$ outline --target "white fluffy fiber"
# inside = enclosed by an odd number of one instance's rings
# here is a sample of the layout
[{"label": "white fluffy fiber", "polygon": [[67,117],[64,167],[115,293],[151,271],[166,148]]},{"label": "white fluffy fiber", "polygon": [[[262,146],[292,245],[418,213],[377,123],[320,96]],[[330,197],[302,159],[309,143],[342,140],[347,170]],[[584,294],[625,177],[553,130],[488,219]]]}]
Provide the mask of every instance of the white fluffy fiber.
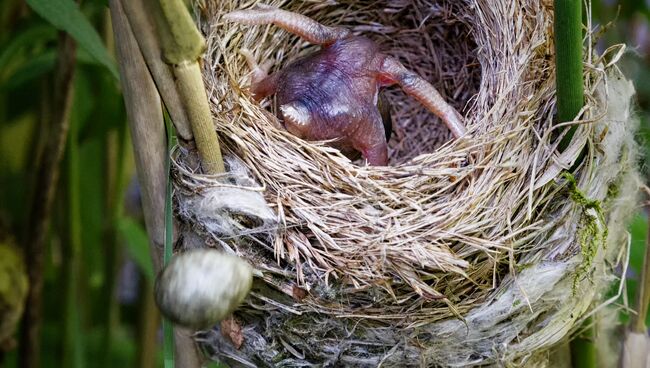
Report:
[{"label": "white fluffy fiber", "polygon": [[228,168],[228,173],[210,182],[210,185],[196,187],[206,183],[194,183],[196,190],[189,192],[177,193],[179,211],[183,217],[194,220],[208,232],[220,239],[226,240],[246,235],[274,233],[277,229],[277,215],[270,209],[263,196],[263,187],[259,186],[251,174],[241,161],[232,156],[227,156],[226,161]]}]

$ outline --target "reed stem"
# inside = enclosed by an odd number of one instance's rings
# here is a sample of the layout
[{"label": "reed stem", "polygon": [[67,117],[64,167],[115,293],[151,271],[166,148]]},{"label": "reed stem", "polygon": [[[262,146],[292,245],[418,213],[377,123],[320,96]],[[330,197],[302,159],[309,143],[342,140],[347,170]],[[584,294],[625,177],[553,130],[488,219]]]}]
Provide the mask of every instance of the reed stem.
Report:
[{"label": "reed stem", "polygon": [[[554,0],[555,12],[554,26],[556,61],[557,122],[573,121],[584,105],[582,42],[582,0]],[[583,367],[596,367],[596,352],[593,340],[594,335],[592,319],[587,319],[583,324],[584,332],[575,337],[570,343],[573,368]],[[576,130],[575,126],[570,128],[559,144],[559,149],[563,150],[567,148]]]},{"label": "reed stem", "polygon": [[[142,202],[146,228],[150,241],[150,247],[155,274],[161,270],[163,262],[163,250],[166,235],[165,210],[167,179],[165,164],[168,154],[164,123],[160,97],[133,34],[121,4],[120,0],[109,0],[120,70],[120,76],[130,129],[139,182],[142,193]],[[174,341],[180,357],[197,357],[198,353],[192,344],[191,337],[187,337],[191,341]],[[169,231],[173,244],[178,240],[175,231]],[[195,366],[178,364],[178,366],[191,368]]]},{"label": "reed stem", "polygon": [[158,21],[158,29],[162,47],[164,59],[171,65],[176,78],[178,91],[190,122],[198,151],[201,158],[203,170],[209,174],[216,174],[225,172],[218,139],[212,118],[199,64],[198,62],[205,49],[205,42],[193,21],[186,6],[182,0],[158,0],[159,7],[154,9],[156,13],[155,17]]},{"label": "reed stem", "polygon": [[205,90],[202,79],[201,71],[198,62],[193,62],[174,66],[174,73],[177,78],[177,85],[191,124],[195,142],[201,157],[203,169],[209,174],[216,174],[225,172],[225,169],[220,149]]},{"label": "reed stem", "polygon": [[23,320],[20,347],[20,368],[33,368],[40,367],[40,350],[42,315],[42,296],[45,250],[45,244],[48,237],[51,211],[54,198],[58,184],[60,171],[60,164],[66,144],[69,127],[69,119],[73,95],[73,81],[76,62],[76,44],[72,38],[62,31],[59,35],[58,57],[56,66],[51,119],[49,123],[50,130],[41,164],[38,169],[38,176],[29,217],[29,225],[23,242],[25,250],[28,270],[29,288]]},{"label": "reed stem", "polygon": [[597,367],[596,350],[594,340],[595,338],[593,322],[592,318],[587,318],[580,327],[584,329],[581,333],[574,337],[574,338],[570,343],[572,368],[593,368]]},{"label": "reed stem", "polygon": [[650,219],[649,217],[648,222],[649,229],[646,241],[646,245],[644,258],[639,285],[637,290],[636,307],[638,314],[632,316],[631,327],[632,331],[638,333],[645,333],[647,330],[646,321],[648,310],[650,307]]},{"label": "reed stem", "polygon": [[161,44],[156,35],[157,34],[154,20],[149,16],[153,11],[151,1],[145,4],[145,0],[130,0],[122,2],[124,9],[135,37],[160,94],[168,111],[173,123],[177,134],[182,140],[187,141],[193,140],[192,130],[182,101],[175,84],[175,79],[171,67],[164,62],[160,56],[162,52]]},{"label": "reed stem", "polygon": [[[555,0],[555,14],[554,25],[556,60],[557,122],[573,121],[584,105],[582,51],[582,0]],[[560,143],[560,150],[564,150],[569,144],[576,130],[575,126],[570,128]]]},{"label": "reed stem", "polygon": [[67,182],[65,186],[67,193],[67,232],[63,246],[63,285],[65,304],[65,312],[63,317],[64,325],[62,366],[78,368],[84,367],[83,356],[83,349],[81,341],[80,318],[84,308],[79,301],[79,275],[81,271],[82,243],[82,224],[81,205],[82,201],[80,183],[80,157],[79,150],[77,124],[72,123],[69,133],[69,141],[66,154]]},{"label": "reed stem", "polygon": [[[167,181],[166,185],[164,213],[165,225],[164,233],[165,231],[164,256],[164,265],[167,265],[173,256],[173,212],[172,195],[171,166],[171,159],[168,153],[165,162],[165,168]],[[164,368],[174,368],[174,331],[173,324],[167,318],[163,318],[163,346]],[[173,144],[171,124],[166,123],[167,139],[167,151],[170,152]]]}]

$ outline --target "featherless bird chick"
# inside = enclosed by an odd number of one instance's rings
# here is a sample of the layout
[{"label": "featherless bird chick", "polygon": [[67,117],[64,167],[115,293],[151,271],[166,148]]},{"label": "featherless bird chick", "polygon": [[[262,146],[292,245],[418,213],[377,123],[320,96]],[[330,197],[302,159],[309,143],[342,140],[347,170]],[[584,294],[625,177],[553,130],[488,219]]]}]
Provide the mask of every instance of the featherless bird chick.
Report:
[{"label": "featherless bird chick", "polygon": [[242,50],[252,70],[251,93],[257,101],[275,93],[285,127],[290,133],[307,140],[332,140],[334,146],[346,154],[360,152],[370,165],[386,165],[388,160],[387,140],[390,136],[390,118],[385,101],[381,101],[380,88],[397,84],[409,95],[415,98],[429,110],[442,119],[456,138],[461,137],[466,131],[460,114],[446,102],[431,84],[405,67],[395,58],[381,52],[377,44],[368,38],[354,35],[347,29],[325,26],[305,16],[265,5],[258,5],[253,9],[232,11],[224,16],[226,20],[251,25],[273,24],[310,42],[323,46],[319,51],[294,61],[278,72],[268,75],[270,64],[258,65],[249,52]]}]

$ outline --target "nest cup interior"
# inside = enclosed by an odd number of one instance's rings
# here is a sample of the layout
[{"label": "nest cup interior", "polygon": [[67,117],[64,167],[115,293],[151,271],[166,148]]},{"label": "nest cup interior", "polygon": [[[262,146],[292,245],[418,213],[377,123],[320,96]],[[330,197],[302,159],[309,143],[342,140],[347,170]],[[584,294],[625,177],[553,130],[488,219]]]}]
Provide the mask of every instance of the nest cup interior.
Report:
[{"label": "nest cup interior", "polygon": [[[368,37],[379,44],[382,52],[398,58],[408,68],[432,83],[447,102],[464,114],[468,100],[477,93],[480,82],[480,66],[475,56],[476,46],[471,33],[465,3],[453,1],[379,1],[372,9],[366,3],[357,1],[344,1],[340,3],[340,10],[326,13],[313,11],[315,19],[324,24],[334,25],[350,29],[356,34]],[[411,97],[402,92],[399,87],[393,86],[383,90],[391,107],[394,134],[389,142],[390,165],[397,165],[418,155],[432,152],[452,138],[450,132],[440,120]],[[290,44],[287,55],[280,65],[284,66],[299,55],[312,51],[311,47],[304,48]]]},{"label": "nest cup interior", "polygon": [[[265,2],[312,18],[325,25],[342,27],[352,30],[354,34],[366,36],[379,44],[382,52],[398,58],[405,66],[430,82],[449,104],[465,115],[471,98],[477,93],[480,83],[480,65],[475,55],[476,44],[472,37],[467,3],[453,1],[404,1],[337,1],[335,6],[329,2]],[[399,165],[419,155],[434,152],[442,145],[453,138],[449,130],[439,118],[427,110],[413,98],[408,96],[397,86],[382,89],[390,106],[393,128],[393,133],[389,142],[389,165]],[[273,65],[271,72],[279,70],[298,58],[313,52],[319,48],[275,26],[237,26],[233,24],[222,25],[242,34],[233,36],[225,47],[230,54],[243,47],[252,51],[258,64],[271,60]],[[240,55],[238,64],[231,70],[238,76],[235,88],[249,88],[248,67]],[[264,107],[277,116],[274,105],[268,97]],[[231,2],[234,10],[246,7],[250,5]],[[363,165],[363,160],[357,160],[354,164]],[[246,42],[253,37],[255,42]]]},{"label": "nest cup interior", "polygon": [[[468,103],[477,92],[480,84],[480,65],[476,57],[476,44],[472,36],[466,4],[456,1],[442,1],[432,2],[422,1],[406,2],[385,1],[377,5],[384,11],[368,14],[376,19],[360,19],[362,24],[351,22],[345,26],[376,41],[387,54],[398,57],[405,66],[432,83],[445,99],[464,116],[468,110]],[[397,87],[391,87],[384,90],[392,106],[392,114],[395,133],[389,143],[391,164],[397,165],[419,155],[433,152],[441,145],[452,139],[450,132],[441,120],[425,109],[414,99],[406,95]],[[367,25],[374,23],[381,26]]]}]

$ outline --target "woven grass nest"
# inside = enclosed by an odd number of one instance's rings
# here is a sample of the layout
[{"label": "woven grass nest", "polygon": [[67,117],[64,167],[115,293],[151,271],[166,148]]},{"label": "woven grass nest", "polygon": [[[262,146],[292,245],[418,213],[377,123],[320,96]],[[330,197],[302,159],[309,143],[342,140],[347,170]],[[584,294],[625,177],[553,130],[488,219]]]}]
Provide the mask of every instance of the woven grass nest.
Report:
[{"label": "woven grass nest", "polygon": [[529,0],[268,1],[264,3],[312,17],[323,24],[347,27],[378,42],[385,51],[434,84],[444,97],[463,114],[470,134],[454,141],[443,123],[398,89],[388,89],[395,132],[389,143],[389,167],[371,167],[352,161],[324,143],[302,141],[281,128],[270,103],[256,104],[247,89],[251,72],[239,50],[248,48],[258,61],[273,60],[273,71],[316,48],[275,26],[243,26],[223,21],[224,13],[252,6],[255,1],[201,1],[196,8],[209,47],[204,59],[204,78],[230,172],[224,176],[198,175],[188,153],[177,149],[174,162],[177,214],[184,223],[188,238],[194,232],[211,246],[240,255],[257,269],[253,291],[228,322],[196,336],[210,356],[234,366],[396,366],[544,365],[548,350],[569,335],[585,319],[608,305],[603,296],[627,264],[628,238],[624,228],[639,184],[636,171],[635,121],[630,115],[633,90],[614,65],[621,47],[596,54],[591,33],[585,38],[585,107],[575,123],[578,127],[571,144],[560,156],[556,148],[565,129],[553,122],[555,98],[552,2]]}]

